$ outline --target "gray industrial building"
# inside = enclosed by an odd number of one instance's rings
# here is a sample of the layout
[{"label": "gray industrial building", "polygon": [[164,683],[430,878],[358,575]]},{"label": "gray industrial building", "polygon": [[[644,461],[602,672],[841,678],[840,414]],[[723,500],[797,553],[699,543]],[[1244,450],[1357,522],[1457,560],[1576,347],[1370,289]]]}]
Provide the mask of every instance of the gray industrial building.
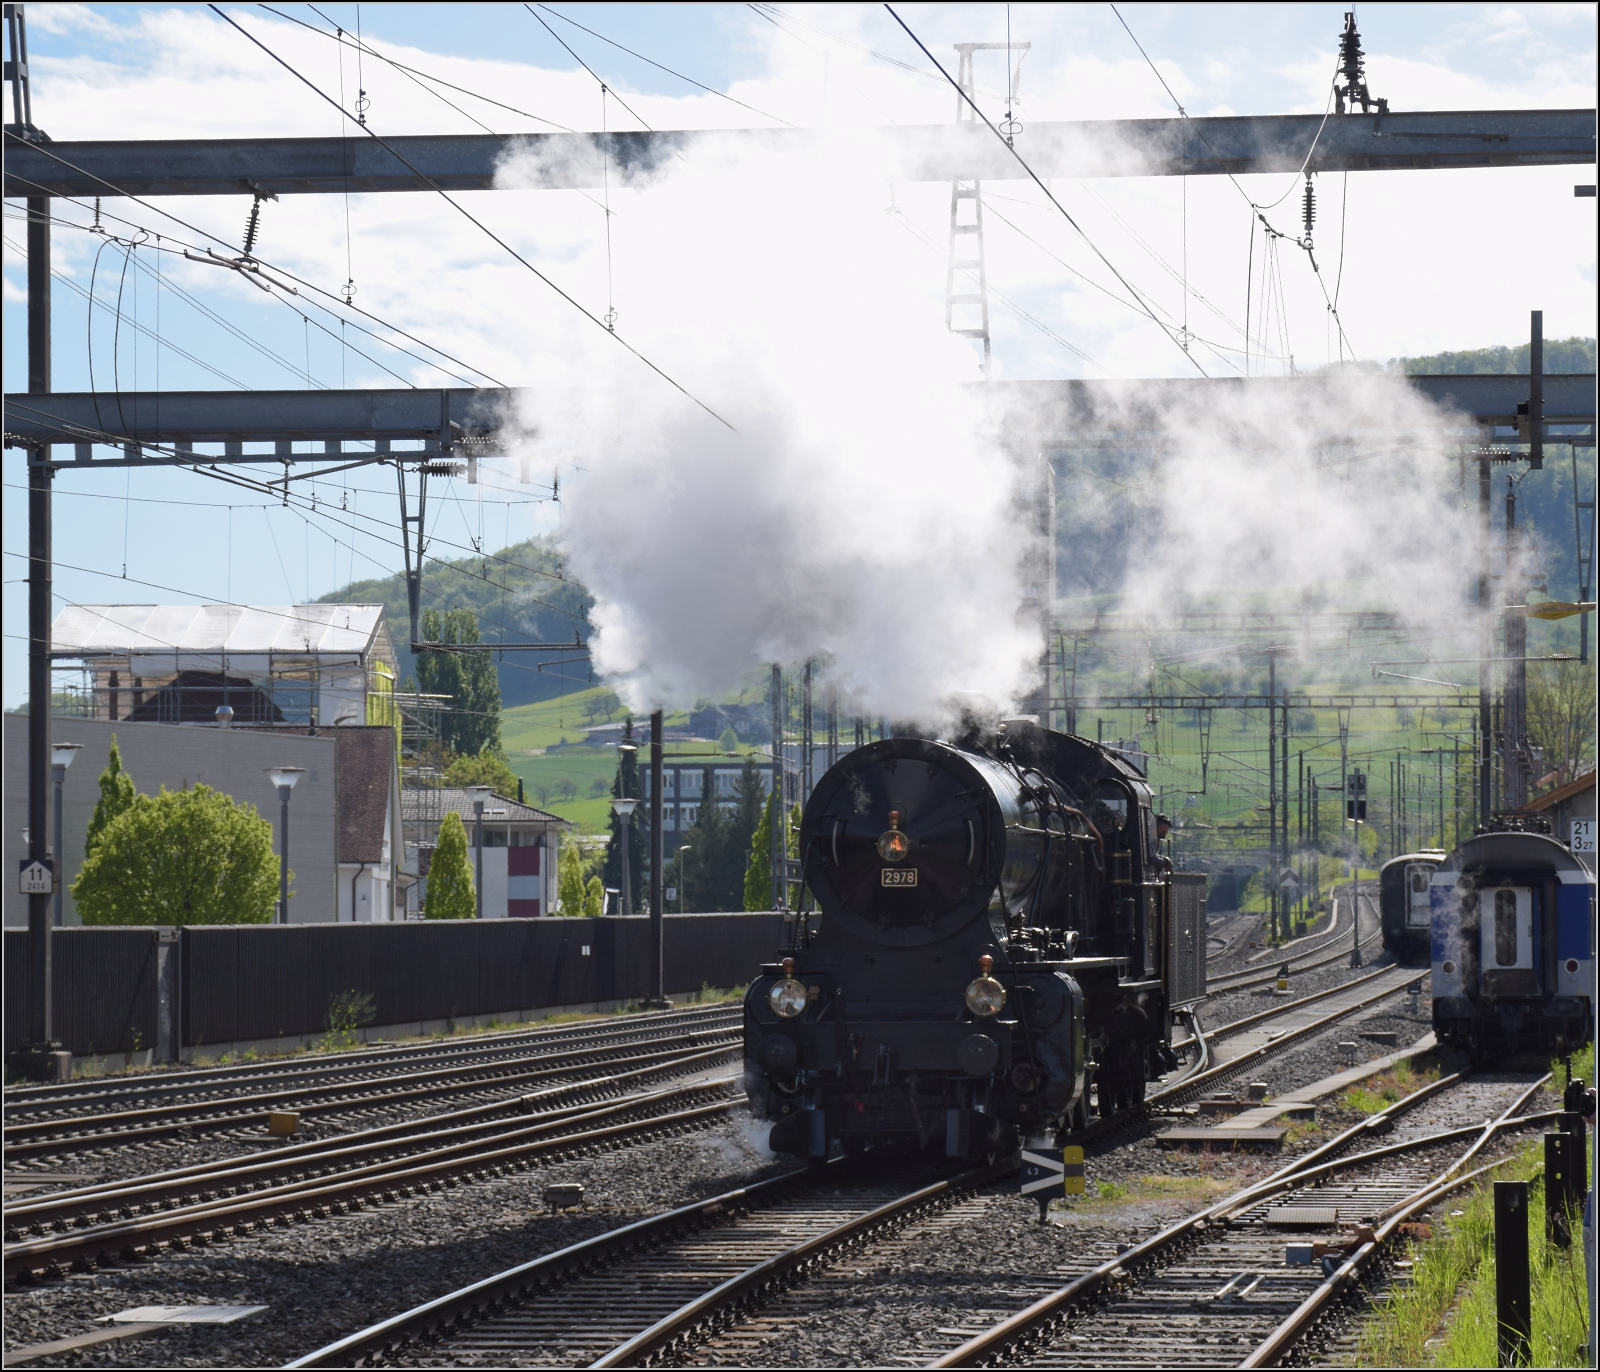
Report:
[{"label": "gray industrial building", "polygon": [[[52,742],[81,744],[63,785],[64,876],[63,923],[79,924],[70,889],[83,861],[85,833],[99,796],[98,779],[107,764],[112,738],[116,737],[124,768],[141,794],[153,794],[203,783],[241,802],[253,803],[274,828],[274,850],[278,847],[279,802],[265,769],[284,765],[306,768],[290,801],[289,859],[294,875],[289,912],[291,924],[391,919],[404,875],[395,870],[394,856],[402,852],[398,768],[393,730],[386,726],[348,726],[336,729],[230,728],[64,717],[52,721]],[[27,715],[4,716],[3,808],[6,858],[13,873],[27,857]],[[27,925],[27,901],[14,880],[5,884],[4,921],[7,926]]]}]

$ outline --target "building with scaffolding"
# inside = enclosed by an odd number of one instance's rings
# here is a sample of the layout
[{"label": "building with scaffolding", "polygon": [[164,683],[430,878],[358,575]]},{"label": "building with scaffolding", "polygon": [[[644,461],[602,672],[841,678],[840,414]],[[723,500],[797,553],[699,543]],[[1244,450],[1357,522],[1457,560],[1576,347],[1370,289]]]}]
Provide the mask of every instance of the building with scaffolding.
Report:
[{"label": "building with scaffolding", "polygon": [[231,721],[240,724],[301,726],[393,723],[397,655],[382,605],[321,603],[283,606],[195,605],[100,605],[67,607],[53,623],[51,652],[56,713],[96,719],[188,725],[218,723],[218,709],[232,710]]}]

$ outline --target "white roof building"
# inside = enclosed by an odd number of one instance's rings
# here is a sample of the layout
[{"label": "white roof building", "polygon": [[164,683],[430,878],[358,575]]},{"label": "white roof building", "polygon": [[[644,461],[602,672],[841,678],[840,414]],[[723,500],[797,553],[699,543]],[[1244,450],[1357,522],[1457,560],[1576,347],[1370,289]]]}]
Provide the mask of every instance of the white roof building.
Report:
[{"label": "white roof building", "polygon": [[315,604],[282,606],[188,605],[108,605],[67,607],[57,618],[52,629],[52,659],[79,662],[85,714],[95,718],[214,724],[217,706],[228,703],[237,723],[392,723],[391,718],[373,718],[367,702],[372,694],[393,692],[397,658],[382,604]]}]

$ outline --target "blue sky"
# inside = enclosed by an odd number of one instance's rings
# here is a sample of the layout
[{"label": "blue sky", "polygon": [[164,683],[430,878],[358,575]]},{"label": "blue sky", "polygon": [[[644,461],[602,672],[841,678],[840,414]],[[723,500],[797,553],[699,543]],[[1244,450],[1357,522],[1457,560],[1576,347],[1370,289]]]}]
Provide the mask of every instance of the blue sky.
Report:
[{"label": "blue sky", "polygon": [[[595,357],[592,330],[430,196],[289,197],[264,207],[260,254],[333,292],[350,279],[359,305],[467,364],[429,367],[294,299],[266,297],[230,274],[181,257],[198,235],[149,211],[106,201],[122,243],[86,232],[93,206],[63,206],[55,243],[55,388],[113,390],[463,384],[449,373],[513,384],[570,384]],[[1594,331],[1594,201],[1573,201],[1574,168],[1529,171],[1371,174],[1322,185],[1322,226],[1345,212],[1344,314],[1355,352],[1371,358],[1520,340],[1530,308],[1543,307],[1552,335]],[[672,127],[744,127],[768,122],[563,22],[561,15],[783,121],[851,128],[948,121],[952,97],[880,6],[558,5],[543,17],[611,89],[603,111],[609,128]],[[57,594],[73,603],[212,600],[283,604],[398,569],[392,485],[361,472],[316,484],[317,511],[273,506],[248,492],[185,472],[62,474],[56,511]],[[340,118],[202,5],[29,6],[35,121],[55,138],[282,136],[345,133]],[[1593,6],[1392,5],[1360,9],[1370,86],[1398,109],[1593,107],[1595,79]],[[1161,333],[1084,284],[1098,270],[1038,195],[1012,181],[989,188],[1018,229],[990,228],[990,281],[1030,316],[995,308],[996,374],[1017,377],[1172,375],[1184,367]],[[501,103],[444,93],[498,133],[550,127],[599,128],[603,103],[597,83],[521,5],[362,4],[361,36],[379,52]],[[1130,5],[1122,15],[1191,114],[1318,112],[1325,106],[1342,5]],[[1243,308],[1249,214],[1221,178],[1075,183],[1062,192],[1110,259],[1173,312],[1188,298],[1197,331],[1221,335]],[[1029,38],[1020,87],[1022,120],[1166,116],[1172,103],[1108,6],[907,5],[901,14],[941,59],[963,39]],[[642,348],[671,348],[697,386],[716,382],[654,327],[653,284],[675,259],[650,206],[617,192],[610,284],[599,204],[578,194],[504,191],[464,199],[597,314],[612,300]],[[560,453],[436,491],[440,555],[558,528],[564,513],[548,496]],[[469,132],[479,125],[373,57],[361,64],[373,128],[392,133]],[[252,5],[227,11],[326,89],[355,100],[357,64],[326,37]],[[1299,260],[1285,260],[1276,351],[1316,366],[1336,355],[1322,302]],[[882,188],[926,265],[929,302],[942,293],[944,189]],[[4,384],[25,385],[22,226],[7,203]],[[5,558],[5,707],[23,698],[21,561]],[[249,205],[238,196],[157,203],[198,227],[237,243]],[[5,549],[26,548],[21,461],[6,453]],[[1270,204],[1294,178],[1246,178],[1251,198]],[[1005,78],[993,56],[978,81],[992,112]],[[358,7],[331,3],[320,14],[354,31]],[[326,30],[310,6],[284,4],[281,13]],[[571,500],[582,499],[583,472],[563,476]],[[90,328],[86,293],[102,303]]]}]

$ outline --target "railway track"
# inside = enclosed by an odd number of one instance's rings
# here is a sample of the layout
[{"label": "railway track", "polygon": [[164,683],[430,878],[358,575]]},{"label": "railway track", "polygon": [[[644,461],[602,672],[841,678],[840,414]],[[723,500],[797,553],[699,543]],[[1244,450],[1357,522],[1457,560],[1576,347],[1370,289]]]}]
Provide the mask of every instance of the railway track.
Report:
[{"label": "railway track", "polygon": [[[1209,994],[1225,994],[1272,984],[1278,977],[1277,967],[1288,963],[1292,975],[1301,975],[1347,962],[1350,952],[1350,937],[1348,931],[1343,931],[1314,946],[1275,957],[1272,966],[1265,970],[1249,970],[1215,976],[1208,975],[1207,988]],[[1364,957],[1375,955],[1382,947],[1381,921],[1372,932],[1361,937],[1360,948]],[[1371,904],[1371,894],[1363,890],[1362,898]],[[1417,969],[1417,974],[1421,976],[1426,969]]]},{"label": "railway track", "polygon": [[[908,1184],[904,1173],[919,1164],[903,1157],[875,1160],[870,1156],[795,1173],[592,1239],[426,1304],[312,1353],[292,1366],[405,1365],[627,1365],[678,1361],[708,1340],[716,1340],[719,1361],[731,1361],[765,1337],[762,1308],[793,1287],[798,1295],[842,1257],[893,1243],[899,1230],[959,1217],[976,1196],[1010,1170],[1012,1161]],[[1266,1051],[1275,1052],[1396,993],[1403,984],[1394,969],[1381,969],[1356,984],[1269,1009],[1237,1030],[1244,1033],[1272,1018],[1305,1014],[1312,1002],[1327,1010],[1270,1042]],[[1264,1054],[1254,1051],[1186,1078],[1151,1096],[1146,1106],[1177,1104],[1231,1072],[1248,1071]],[[1093,1125],[1084,1138],[1126,1125],[1143,1112],[1129,1112]]]},{"label": "railway track", "polygon": [[19,1222],[18,1235],[3,1248],[7,1278],[48,1280],[194,1247],[203,1248],[252,1233],[380,1205],[598,1151],[700,1129],[727,1116],[735,1104],[736,1079],[722,1074],[712,1079],[634,1092],[595,1106],[556,1106],[517,1120],[474,1121],[393,1140],[330,1140],[334,1146],[289,1159],[270,1155],[226,1160],[183,1176],[147,1177],[130,1186],[90,1189],[7,1210],[8,1223]]},{"label": "railway track", "polygon": [[415,1365],[558,1365],[627,1366],[654,1361],[743,1305],[761,1302],[808,1275],[1001,1177],[1015,1165],[1012,1159],[946,1176],[929,1168],[908,1187],[905,1174],[919,1166],[903,1157],[873,1158],[844,1158],[731,1192],[586,1240],[377,1324],[288,1364],[292,1367]]},{"label": "railway track", "polygon": [[[14,1106],[8,1094],[3,1138],[6,1163],[184,1135],[263,1124],[271,1111],[293,1111],[306,1121],[324,1121],[334,1117],[364,1120],[453,1098],[487,1100],[503,1096],[508,1088],[535,1089],[553,1080],[602,1065],[624,1062],[637,1066],[674,1059],[690,1048],[736,1049],[740,1041],[741,1011],[736,1007],[650,1017],[648,1022],[518,1035],[482,1048],[451,1052],[426,1051],[355,1059],[328,1070],[323,1064],[298,1064],[237,1077],[209,1078],[198,1089],[185,1080],[188,1074],[115,1086],[107,1096],[61,1087],[62,1098],[36,1092]],[[109,1109],[132,1099],[141,1103]]]},{"label": "railway track", "polygon": [[[1412,1220],[1464,1185],[1480,1180],[1500,1164],[1481,1164],[1480,1155],[1500,1134],[1548,1122],[1556,1112],[1522,1114],[1527,1101],[1548,1077],[1529,1082],[1496,1118],[1371,1147],[1405,1111],[1460,1086],[1461,1077],[1449,1077],[1417,1091],[1272,1175],[1083,1271],[1017,1310],[966,1310],[961,1326],[942,1329],[945,1346],[917,1350],[929,1367],[1274,1366],[1310,1334]],[[1321,1237],[1337,1255],[1325,1266],[1286,1267],[1284,1243]]]}]

